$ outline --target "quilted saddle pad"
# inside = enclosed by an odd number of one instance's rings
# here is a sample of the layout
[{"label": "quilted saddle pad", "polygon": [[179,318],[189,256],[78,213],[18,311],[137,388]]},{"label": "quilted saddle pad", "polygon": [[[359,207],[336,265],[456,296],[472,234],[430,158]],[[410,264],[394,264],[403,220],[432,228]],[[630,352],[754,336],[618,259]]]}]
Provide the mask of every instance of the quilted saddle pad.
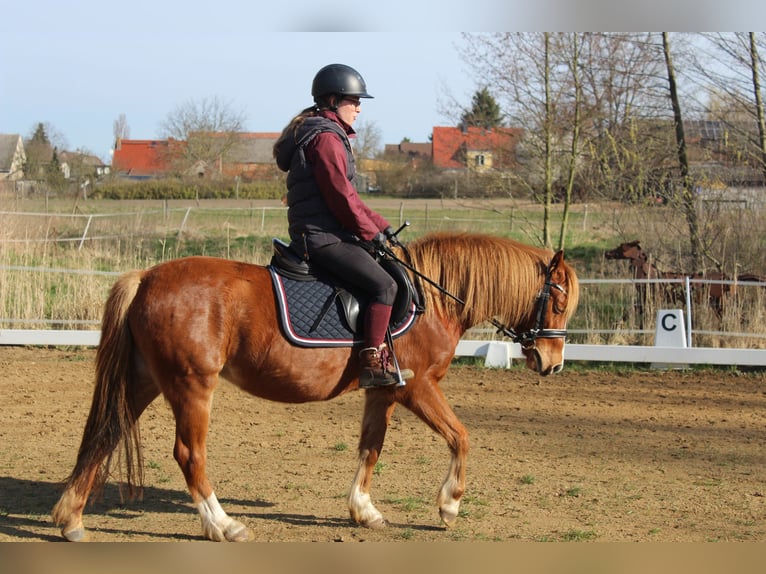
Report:
[{"label": "quilted saddle pad", "polygon": [[[341,347],[362,345],[363,330],[355,328],[356,318],[354,313],[348,314],[347,309],[358,309],[358,322],[362,322],[366,300],[324,280],[295,280],[280,274],[273,266],[269,266],[275,293],[279,319],[284,336],[295,345],[307,347]],[[401,320],[391,326],[391,336],[395,338],[402,335],[414,324],[417,313],[414,302]]]}]

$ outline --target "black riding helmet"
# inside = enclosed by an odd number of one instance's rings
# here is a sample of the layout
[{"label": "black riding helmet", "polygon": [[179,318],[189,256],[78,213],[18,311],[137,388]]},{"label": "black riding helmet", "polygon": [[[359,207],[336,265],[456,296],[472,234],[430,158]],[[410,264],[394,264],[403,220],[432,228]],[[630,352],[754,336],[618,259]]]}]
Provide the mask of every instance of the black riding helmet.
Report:
[{"label": "black riding helmet", "polygon": [[373,96],[367,93],[366,83],[360,74],[353,68],[349,66],[341,64],[331,64],[324,67],[318,71],[313,80],[311,94],[316,101],[332,94],[337,94],[343,96],[355,96],[361,98],[373,98]]}]

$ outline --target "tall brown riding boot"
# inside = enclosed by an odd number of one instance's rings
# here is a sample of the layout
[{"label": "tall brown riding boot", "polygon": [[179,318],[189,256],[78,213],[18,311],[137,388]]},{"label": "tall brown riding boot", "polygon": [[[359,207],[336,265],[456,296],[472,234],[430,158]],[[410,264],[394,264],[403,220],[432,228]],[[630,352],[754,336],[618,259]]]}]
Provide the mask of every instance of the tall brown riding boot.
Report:
[{"label": "tall brown riding boot", "polygon": [[[384,343],[377,348],[371,347],[363,349],[358,353],[361,361],[361,373],[359,379],[359,389],[386,387],[398,384],[397,374],[395,369],[390,362],[390,354],[386,344]],[[407,369],[400,369],[402,379],[408,379],[414,376],[413,370]]]}]

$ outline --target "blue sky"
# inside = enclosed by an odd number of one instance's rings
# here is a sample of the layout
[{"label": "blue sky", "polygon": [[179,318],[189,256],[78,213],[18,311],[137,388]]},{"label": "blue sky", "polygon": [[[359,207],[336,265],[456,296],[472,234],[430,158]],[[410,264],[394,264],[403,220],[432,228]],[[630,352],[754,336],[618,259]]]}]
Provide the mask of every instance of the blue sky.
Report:
[{"label": "blue sky", "polygon": [[[245,115],[249,131],[279,131],[292,115],[311,103],[310,86],[314,73],[325,64],[341,61],[361,71],[375,99],[364,103],[360,120],[373,123],[381,130],[384,143],[398,143],[403,137],[426,142],[433,125],[452,125],[452,118],[444,116],[442,103],[450,96],[466,106],[478,87],[459,55],[460,31],[615,29],[721,30],[734,28],[725,18],[737,13],[737,7],[707,0],[679,0],[677,10],[666,0],[646,0],[640,4],[600,0],[537,0],[533,2],[490,0],[422,2],[398,0],[372,3],[360,0],[261,2],[225,0],[137,0],[109,3],[92,0],[30,0],[5,4],[3,11],[4,26],[0,38],[0,133],[18,133],[27,137],[38,122],[49,122],[65,139],[69,149],[86,149],[108,161],[115,118],[125,113],[132,139],[159,138],[160,123],[175,107],[187,101],[217,96]],[[657,22],[657,10],[662,8],[663,21]]]},{"label": "blue sky", "polygon": [[[433,125],[445,125],[437,110],[439,97],[447,90],[469,103],[474,87],[455,49],[460,32],[333,32],[269,31],[260,19],[262,9],[245,2],[229,11],[218,1],[195,7],[195,2],[136,2],[117,3],[130,14],[116,12],[109,3],[81,2],[77,10],[69,3],[54,2],[42,13],[29,5],[15,4],[9,7],[21,21],[30,22],[35,35],[22,32],[22,27],[5,27],[0,37],[4,62],[0,82],[0,133],[18,133],[28,137],[38,122],[47,122],[64,136],[69,149],[86,149],[107,160],[112,142],[114,120],[124,112],[133,140],[159,137],[161,121],[183,102],[217,96],[245,114],[248,131],[280,131],[293,115],[311,103],[310,88],[315,71],[327,64],[337,62],[353,66],[361,72],[374,99],[364,102],[359,120],[373,122],[381,130],[384,143],[397,143],[406,136],[415,141],[426,141]],[[349,13],[359,13],[359,0],[346,4]],[[213,17],[203,12],[217,9]],[[13,50],[18,57],[7,59]]]}]

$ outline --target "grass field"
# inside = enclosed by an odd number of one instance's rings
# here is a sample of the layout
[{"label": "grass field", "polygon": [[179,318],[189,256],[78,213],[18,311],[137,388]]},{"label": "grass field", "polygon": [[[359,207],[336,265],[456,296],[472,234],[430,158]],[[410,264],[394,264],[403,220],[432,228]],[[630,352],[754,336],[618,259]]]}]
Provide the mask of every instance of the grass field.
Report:
[{"label": "grass field", "polygon": [[[101,201],[44,200],[0,198],[0,257],[0,328],[74,328],[74,324],[96,329],[103,301],[116,273],[135,268],[144,268],[172,258],[201,254],[264,264],[271,258],[271,238],[287,239],[286,208],[277,200]],[[634,307],[636,291],[632,284],[596,284],[587,280],[630,277],[627,261],[606,261],[602,254],[623,241],[638,239],[662,269],[683,269],[686,249],[684,216],[664,206],[630,206],[606,203],[573,205],[569,218],[565,244],[566,255],[584,282],[580,308],[570,327],[583,333],[574,336],[577,342],[651,344],[653,326],[640,331]],[[410,223],[400,236],[405,242],[435,230],[478,232],[511,237],[530,244],[541,245],[542,207],[532,203],[506,200],[403,200],[369,197],[366,201],[396,226]],[[766,215],[757,210],[742,209],[713,213],[701,212],[701,221],[712,242],[715,257],[731,269],[766,274],[764,234],[751,231],[766,228]],[[730,301],[721,320],[702,304],[694,309],[694,327],[703,334],[699,346],[766,347],[764,289],[740,287],[738,297]],[[550,227],[554,245],[558,243],[561,223],[560,206],[554,206]],[[648,300],[645,317],[653,318],[657,306]]]}]

